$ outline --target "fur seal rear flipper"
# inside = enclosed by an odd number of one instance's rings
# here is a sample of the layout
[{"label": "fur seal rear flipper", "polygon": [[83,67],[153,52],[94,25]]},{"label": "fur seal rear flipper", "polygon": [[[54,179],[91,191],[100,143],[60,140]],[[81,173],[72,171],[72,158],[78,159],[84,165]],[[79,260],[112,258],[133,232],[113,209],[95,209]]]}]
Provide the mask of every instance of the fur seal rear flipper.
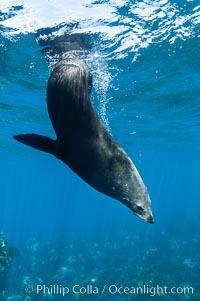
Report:
[{"label": "fur seal rear flipper", "polygon": [[35,148],[52,154],[61,160],[90,185],[99,191],[107,195],[120,201],[133,211],[137,216],[150,223],[154,222],[151,210],[151,202],[146,188],[136,168],[131,160],[125,152],[114,140],[104,127],[99,119],[90,99],[91,82],[91,78],[88,66],[83,61],[76,59],[67,59],[61,61],[55,65],[48,82],[47,91],[47,104],[49,115],[57,137],[56,141],[47,137],[34,134],[30,134],[14,136],[15,139],[25,144]]}]

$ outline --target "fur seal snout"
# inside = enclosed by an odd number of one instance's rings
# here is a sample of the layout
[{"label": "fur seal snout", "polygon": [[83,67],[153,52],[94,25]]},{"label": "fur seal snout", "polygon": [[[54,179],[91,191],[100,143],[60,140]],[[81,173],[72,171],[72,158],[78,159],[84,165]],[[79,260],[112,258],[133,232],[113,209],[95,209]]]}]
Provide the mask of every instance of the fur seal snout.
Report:
[{"label": "fur seal snout", "polygon": [[142,179],[132,161],[125,152],[114,140],[102,124],[95,110],[90,98],[90,92],[92,84],[91,76],[88,66],[82,61],[78,59],[67,59],[61,61],[55,65],[48,82],[47,91],[47,105],[50,118],[57,137],[55,141],[50,138],[44,136],[33,134],[20,135],[13,137],[18,141],[43,151],[49,152],[61,160],[90,185],[99,191],[121,202],[134,212],[137,216],[150,223],[154,222],[151,209],[151,203],[149,195]]}]

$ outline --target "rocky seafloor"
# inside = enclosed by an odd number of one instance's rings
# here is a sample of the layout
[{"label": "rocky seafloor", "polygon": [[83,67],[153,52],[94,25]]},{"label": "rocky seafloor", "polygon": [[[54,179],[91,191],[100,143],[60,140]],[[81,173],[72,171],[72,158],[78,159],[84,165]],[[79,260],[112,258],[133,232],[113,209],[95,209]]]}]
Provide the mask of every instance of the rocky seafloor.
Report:
[{"label": "rocky seafloor", "polygon": [[[1,288],[0,301],[25,301],[60,300],[118,300],[143,300],[147,301],[152,299],[164,301],[185,300],[200,301],[200,283],[199,279],[200,271],[200,235],[193,233],[185,239],[182,235],[170,234],[163,231],[155,237],[146,233],[131,236],[123,233],[112,239],[91,240],[77,239],[59,241],[55,239],[50,240],[32,237],[21,250],[19,256],[14,256],[6,266],[6,272],[1,272]],[[179,288],[179,293],[173,294],[168,290],[174,287]],[[188,286],[194,290],[185,293],[180,290]],[[167,295],[161,288],[167,287]],[[137,287],[141,288],[136,291]]]}]

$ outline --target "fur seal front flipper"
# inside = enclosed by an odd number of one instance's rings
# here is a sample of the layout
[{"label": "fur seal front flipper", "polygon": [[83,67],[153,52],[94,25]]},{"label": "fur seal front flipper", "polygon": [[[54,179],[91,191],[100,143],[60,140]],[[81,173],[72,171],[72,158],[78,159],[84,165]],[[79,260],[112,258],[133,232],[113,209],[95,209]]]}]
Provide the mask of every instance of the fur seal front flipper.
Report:
[{"label": "fur seal front flipper", "polygon": [[48,152],[52,154],[54,154],[55,150],[55,141],[52,139],[48,137],[40,135],[34,134],[27,134],[23,135],[20,135],[14,136],[15,139],[22,143],[37,149],[43,151]]},{"label": "fur seal front flipper", "polygon": [[54,140],[48,137],[36,134],[23,134],[21,135],[13,136],[15,139],[16,140],[26,145],[30,146],[39,150],[47,152],[55,156],[60,159],[62,159],[62,154],[63,156],[62,150],[57,140]]},{"label": "fur seal front flipper", "polygon": [[146,188],[136,168],[131,160],[125,152],[114,140],[104,127],[101,122],[96,112],[90,99],[91,82],[91,78],[88,66],[82,61],[78,59],[67,59],[61,61],[55,65],[48,82],[47,89],[47,105],[50,118],[57,137],[55,141],[47,137],[34,134],[30,134],[14,136],[15,139],[27,145],[52,154],[61,160],[90,185],[99,191],[109,196],[118,200],[129,208],[133,212],[142,219],[151,223],[154,222],[151,210],[151,202]]}]

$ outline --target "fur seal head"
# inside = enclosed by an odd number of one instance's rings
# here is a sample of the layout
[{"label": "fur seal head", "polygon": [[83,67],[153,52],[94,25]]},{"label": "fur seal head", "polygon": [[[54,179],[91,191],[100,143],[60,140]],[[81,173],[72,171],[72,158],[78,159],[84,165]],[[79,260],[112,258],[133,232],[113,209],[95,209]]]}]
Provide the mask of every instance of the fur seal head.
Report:
[{"label": "fur seal head", "polygon": [[82,61],[78,59],[67,59],[61,61],[55,65],[48,82],[47,89],[47,105],[50,118],[57,137],[55,141],[50,138],[44,136],[33,134],[20,135],[13,137],[17,140],[25,144],[50,153],[54,155],[66,164],[77,174],[90,185],[97,190],[113,198],[118,200],[129,208],[135,214],[142,219],[150,223],[154,223],[151,207],[151,203],[149,195],[141,177],[132,161],[122,148],[117,144],[102,124],[95,110],[90,98],[90,94],[92,83],[90,72],[88,66]]}]

